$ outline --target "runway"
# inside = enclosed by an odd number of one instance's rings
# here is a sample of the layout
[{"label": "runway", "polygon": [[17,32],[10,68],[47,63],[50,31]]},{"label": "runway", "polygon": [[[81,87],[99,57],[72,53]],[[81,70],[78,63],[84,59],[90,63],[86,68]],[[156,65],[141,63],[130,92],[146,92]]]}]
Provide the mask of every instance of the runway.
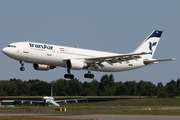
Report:
[{"label": "runway", "polygon": [[25,117],[42,117],[59,118],[72,118],[89,119],[93,119],[110,120],[133,120],[131,119],[136,120],[180,120],[180,116],[174,116],[158,115],[82,115],[66,114],[4,114],[0,113],[0,117],[13,117],[17,116],[20,117],[18,116]]},{"label": "runway", "polygon": [[[100,111],[106,111],[121,110],[130,110],[128,111],[133,110],[145,110],[149,108],[68,108],[65,110],[72,111],[85,110]],[[42,108],[44,107],[36,109],[32,108],[11,108],[13,109],[9,108],[6,108],[0,109],[0,111],[54,111],[54,108]],[[151,108],[151,110],[174,110],[179,111],[180,109],[180,107],[165,107],[163,108]]]}]

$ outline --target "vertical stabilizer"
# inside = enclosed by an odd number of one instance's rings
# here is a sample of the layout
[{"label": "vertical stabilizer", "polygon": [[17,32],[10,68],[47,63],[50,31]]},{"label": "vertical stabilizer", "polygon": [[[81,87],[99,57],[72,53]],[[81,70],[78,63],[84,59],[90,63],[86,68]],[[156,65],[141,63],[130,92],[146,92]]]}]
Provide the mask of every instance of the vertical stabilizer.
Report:
[{"label": "vertical stabilizer", "polygon": [[53,97],[53,85],[51,85],[51,97]]},{"label": "vertical stabilizer", "polygon": [[143,58],[152,59],[152,58],[154,54],[160,39],[162,32],[163,31],[155,30],[141,43],[141,45],[132,53],[139,53],[144,52],[149,53],[148,55],[144,55],[142,56]]}]

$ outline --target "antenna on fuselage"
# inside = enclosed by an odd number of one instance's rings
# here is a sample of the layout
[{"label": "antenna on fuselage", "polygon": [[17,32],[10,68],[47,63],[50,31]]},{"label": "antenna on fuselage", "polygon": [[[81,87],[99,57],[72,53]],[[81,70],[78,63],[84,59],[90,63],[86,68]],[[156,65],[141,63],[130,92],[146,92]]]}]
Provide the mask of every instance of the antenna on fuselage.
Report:
[{"label": "antenna on fuselage", "polygon": [[51,85],[51,97],[53,97],[53,85]]}]

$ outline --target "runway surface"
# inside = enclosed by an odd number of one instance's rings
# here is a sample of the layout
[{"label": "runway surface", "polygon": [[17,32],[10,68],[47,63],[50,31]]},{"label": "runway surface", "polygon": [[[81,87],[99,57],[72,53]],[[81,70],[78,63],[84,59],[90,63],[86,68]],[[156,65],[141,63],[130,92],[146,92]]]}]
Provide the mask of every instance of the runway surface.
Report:
[{"label": "runway surface", "polygon": [[[66,108],[66,110],[70,111],[85,110],[100,111],[105,111],[105,110],[107,111],[112,110],[110,111],[117,110],[145,110],[149,108]],[[32,108],[11,108],[13,109],[9,108],[6,108],[0,109],[0,111],[54,111],[54,108],[42,108],[44,107],[36,109]],[[151,108],[151,110],[178,110],[179,112],[180,108],[180,107],[165,107],[163,108]]]},{"label": "runway surface", "polygon": [[136,120],[180,120],[180,116],[173,116],[157,115],[82,115],[66,114],[4,114],[0,113],[0,117],[12,117],[16,116],[29,117],[42,117],[59,118],[74,118],[89,119],[93,119],[110,120],[133,120],[131,119]]}]

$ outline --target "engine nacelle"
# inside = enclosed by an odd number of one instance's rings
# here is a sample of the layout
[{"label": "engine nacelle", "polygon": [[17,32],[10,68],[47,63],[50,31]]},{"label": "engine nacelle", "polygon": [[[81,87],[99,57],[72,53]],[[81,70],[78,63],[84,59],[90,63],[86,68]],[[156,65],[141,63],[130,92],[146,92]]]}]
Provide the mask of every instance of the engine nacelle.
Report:
[{"label": "engine nacelle", "polygon": [[72,60],[67,60],[66,63],[66,67],[69,69],[79,70],[87,67],[88,66],[87,63],[81,60],[71,59]]},{"label": "engine nacelle", "polygon": [[53,69],[57,66],[53,66],[41,64],[33,64],[33,66],[35,70],[39,70],[48,71],[49,69]]}]

